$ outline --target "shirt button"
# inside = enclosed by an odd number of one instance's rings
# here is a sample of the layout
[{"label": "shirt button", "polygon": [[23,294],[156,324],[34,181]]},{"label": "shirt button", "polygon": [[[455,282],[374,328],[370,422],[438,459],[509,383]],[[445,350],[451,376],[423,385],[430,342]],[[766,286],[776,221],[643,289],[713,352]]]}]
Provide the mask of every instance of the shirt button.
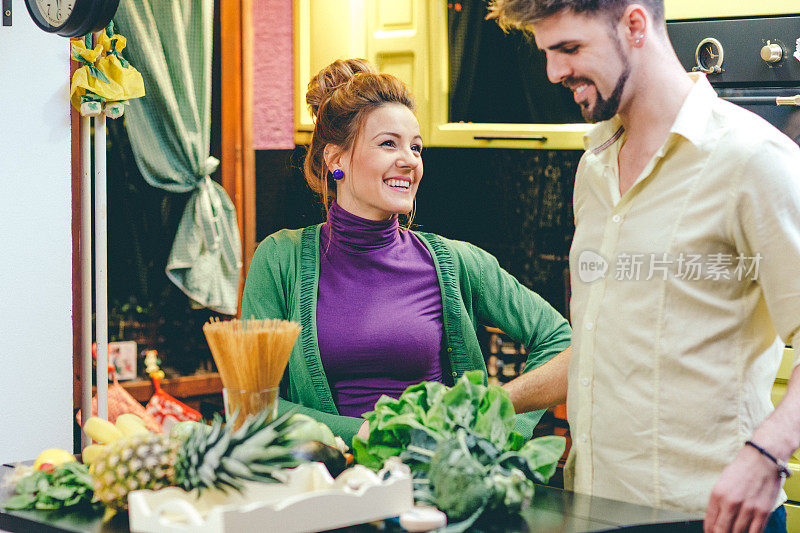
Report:
[{"label": "shirt button", "polygon": [[594,323],[590,321],[585,323],[585,326],[584,326],[587,331],[591,331],[594,327]]},{"label": "shirt button", "polygon": [[584,377],[584,378],[581,379],[581,384],[584,386],[588,386],[590,382],[589,378]]},{"label": "shirt button", "polygon": [[619,215],[615,215],[612,217],[612,221],[615,223],[619,223],[621,220],[621,216]]},{"label": "shirt button", "polygon": [[582,434],[581,434],[579,438],[580,438],[581,442],[585,442],[584,443],[588,441],[588,435],[584,433]]},{"label": "shirt button", "polygon": [[453,378],[457,378],[457,372],[452,372],[452,376]]},{"label": "shirt button", "polygon": [[447,350],[448,353],[451,353],[452,352],[452,348],[450,347],[448,347]]}]

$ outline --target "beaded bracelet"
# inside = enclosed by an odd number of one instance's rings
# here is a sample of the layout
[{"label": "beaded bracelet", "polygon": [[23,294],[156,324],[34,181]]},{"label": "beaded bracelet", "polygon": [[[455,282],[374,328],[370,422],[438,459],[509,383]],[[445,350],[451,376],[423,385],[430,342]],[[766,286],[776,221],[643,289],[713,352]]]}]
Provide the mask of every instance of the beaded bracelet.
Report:
[{"label": "beaded bracelet", "polygon": [[791,477],[792,471],[788,467],[787,463],[782,461],[777,458],[760,446],[748,440],[744,444],[751,446],[774,463],[778,469],[778,475],[782,478],[786,478]]}]

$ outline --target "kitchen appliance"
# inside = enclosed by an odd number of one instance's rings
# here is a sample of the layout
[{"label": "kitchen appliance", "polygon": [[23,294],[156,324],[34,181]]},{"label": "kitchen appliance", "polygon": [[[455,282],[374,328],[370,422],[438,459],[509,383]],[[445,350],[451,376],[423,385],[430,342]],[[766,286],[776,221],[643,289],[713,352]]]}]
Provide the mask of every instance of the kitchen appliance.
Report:
[{"label": "kitchen appliance", "polygon": [[800,14],[796,15],[753,18],[735,18],[708,20],[667,22],[667,30],[678,57],[687,71],[702,71],[721,97],[758,114],[800,144]]}]

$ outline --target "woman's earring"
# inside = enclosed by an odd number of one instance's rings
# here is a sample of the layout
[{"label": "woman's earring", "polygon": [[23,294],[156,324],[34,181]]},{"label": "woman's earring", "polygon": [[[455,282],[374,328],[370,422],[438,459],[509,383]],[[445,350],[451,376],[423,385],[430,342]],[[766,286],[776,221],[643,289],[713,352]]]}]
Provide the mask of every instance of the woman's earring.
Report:
[{"label": "woman's earring", "polygon": [[332,173],[333,178],[338,181],[339,180],[341,180],[344,176],[344,172],[340,169],[335,169]]}]

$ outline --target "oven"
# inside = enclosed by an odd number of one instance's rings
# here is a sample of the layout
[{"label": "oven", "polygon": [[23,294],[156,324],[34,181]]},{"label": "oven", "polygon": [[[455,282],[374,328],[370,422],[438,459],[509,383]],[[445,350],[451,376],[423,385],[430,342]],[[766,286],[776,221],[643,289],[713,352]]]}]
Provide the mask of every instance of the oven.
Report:
[{"label": "oven", "polygon": [[703,71],[720,96],[761,116],[800,145],[800,15],[786,16],[667,22],[667,30],[678,57],[687,71]]}]

